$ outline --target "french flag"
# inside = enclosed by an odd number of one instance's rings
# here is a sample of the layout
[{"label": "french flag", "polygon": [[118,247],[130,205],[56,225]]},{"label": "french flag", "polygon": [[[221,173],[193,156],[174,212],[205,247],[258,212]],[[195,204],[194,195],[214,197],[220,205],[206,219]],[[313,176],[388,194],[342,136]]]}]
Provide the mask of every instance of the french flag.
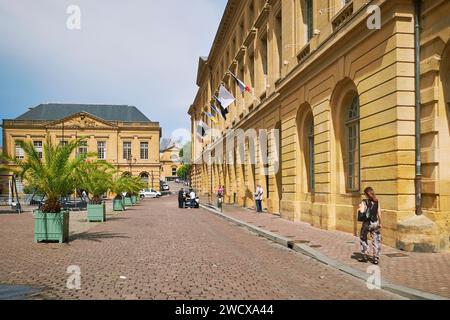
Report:
[{"label": "french flag", "polygon": [[246,92],[251,93],[252,91],[250,87],[251,86],[246,85],[244,82],[237,78],[236,74],[235,76],[229,69],[229,71],[231,75],[235,80],[240,89],[241,93],[242,93]]}]

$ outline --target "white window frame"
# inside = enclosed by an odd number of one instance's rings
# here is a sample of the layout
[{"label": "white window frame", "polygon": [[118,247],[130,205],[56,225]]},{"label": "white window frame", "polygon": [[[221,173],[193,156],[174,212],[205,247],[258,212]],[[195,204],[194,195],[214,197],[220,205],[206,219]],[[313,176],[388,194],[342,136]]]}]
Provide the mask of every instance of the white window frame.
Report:
[{"label": "white window frame", "polygon": [[19,142],[15,142],[15,158],[19,160],[23,160],[25,158],[25,154],[24,149],[17,143]]},{"label": "white window frame", "polygon": [[106,141],[97,141],[97,149],[98,159],[101,160],[106,160],[106,157],[107,145]]},{"label": "white window frame", "polygon": [[86,141],[83,141],[79,148],[78,149],[78,155],[87,154],[88,152],[88,145]]},{"label": "white window frame", "polygon": [[38,154],[40,159],[44,158],[43,157],[43,144],[42,140],[37,140],[33,141],[33,146],[35,150]]},{"label": "white window frame", "polygon": [[130,141],[124,141],[123,144],[123,159],[126,160],[131,160],[132,158],[132,142]]},{"label": "white window frame", "polygon": [[140,142],[140,159],[143,160],[149,160],[149,142],[147,142],[143,141],[145,142]]}]

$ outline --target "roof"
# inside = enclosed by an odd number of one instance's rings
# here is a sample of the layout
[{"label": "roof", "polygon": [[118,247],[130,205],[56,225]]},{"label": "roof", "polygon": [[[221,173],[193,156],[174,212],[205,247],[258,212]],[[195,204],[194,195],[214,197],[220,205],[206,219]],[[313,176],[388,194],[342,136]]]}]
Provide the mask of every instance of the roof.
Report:
[{"label": "roof", "polygon": [[18,120],[59,120],[81,112],[85,112],[102,119],[109,121],[138,122],[151,122],[145,115],[134,106],[122,105],[104,105],[82,104],[66,104],[51,103],[47,104],[41,104],[33,108],[15,119]]}]

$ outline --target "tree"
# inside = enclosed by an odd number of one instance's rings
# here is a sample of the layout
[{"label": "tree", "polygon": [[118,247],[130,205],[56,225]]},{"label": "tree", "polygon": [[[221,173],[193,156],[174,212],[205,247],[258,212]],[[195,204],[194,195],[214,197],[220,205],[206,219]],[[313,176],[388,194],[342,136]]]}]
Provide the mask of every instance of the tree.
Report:
[{"label": "tree", "polygon": [[186,164],[187,164],[191,163],[191,141],[187,141],[180,150],[179,152],[179,156],[181,163]]},{"label": "tree", "polygon": [[24,151],[25,159],[21,160],[4,155],[1,157],[14,166],[1,165],[1,167],[13,172],[31,188],[46,196],[45,202],[41,209],[42,213],[58,213],[62,210],[60,201],[61,197],[73,192],[77,186],[81,170],[89,155],[87,154],[82,154],[76,157],[71,156],[84,142],[83,138],[72,141],[65,145],[57,144],[53,144],[49,137],[47,140],[43,147],[43,154],[42,159],[37,151],[36,151],[32,142],[17,141],[17,143]]},{"label": "tree", "polygon": [[85,190],[92,196],[91,200],[91,204],[97,205],[102,203],[102,195],[108,191],[111,187],[113,183],[114,166],[104,161],[97,161],[92,162],[88,161],[84,163],[79,171],[81,174],[79,178],[79,183],[78,187]]},{"label": "tree", "polygon": [[191,169],[192,165],[188,164],[184,164],[177,170],[177,174],[181,179],[185,180]]}]

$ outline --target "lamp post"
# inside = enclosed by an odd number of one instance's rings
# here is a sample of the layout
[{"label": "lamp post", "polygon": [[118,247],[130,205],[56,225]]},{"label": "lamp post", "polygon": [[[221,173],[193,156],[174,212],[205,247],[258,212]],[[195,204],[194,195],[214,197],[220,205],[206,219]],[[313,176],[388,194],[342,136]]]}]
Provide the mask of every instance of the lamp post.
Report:
[{"label": "lamp post", "polygon": [[152,186],[152,189],[154,189],[154,180],[153,171],[151,171]]}]

